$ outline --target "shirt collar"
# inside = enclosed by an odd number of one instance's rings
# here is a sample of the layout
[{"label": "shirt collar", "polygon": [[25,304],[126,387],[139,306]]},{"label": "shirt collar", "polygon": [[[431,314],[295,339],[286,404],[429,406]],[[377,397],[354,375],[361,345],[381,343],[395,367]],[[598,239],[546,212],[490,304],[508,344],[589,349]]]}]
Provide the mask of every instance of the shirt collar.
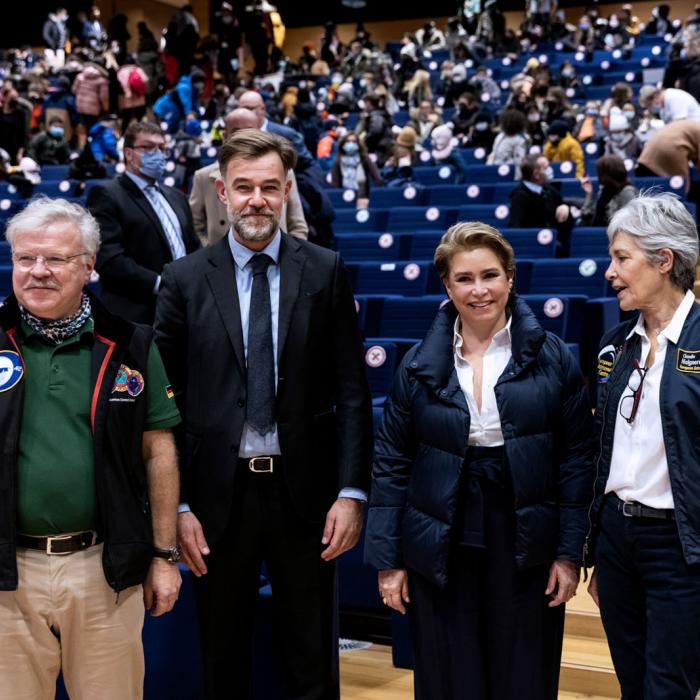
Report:
[{"label": "shirt collar", "polygon": [[138,186],[141,191],[143,191],[149,186],[155,184],[148,181],[144,178],[136,174],[126,170],[125,175],[128,177]]},{"label": "shirt collar", "polygon": [[541,194],[543,189],[542,185],[537,184],[523,179],[522,183],[529,189],[533,192],[537,194]]},{"label": "shirt collar", "polygon": [[[692,290],[688,290],[683,299],[677,308],[671,320],[666,327],[659,332],[659,336],[663,336],[672,343],[677,344],[684,325],[688,315],[695,301],[695,297]],[[636,324],[626,337],[627,340],[632,337],[635,333],[645,338],[648,338],[644,325],[643,313],[640,313]]]},{"label": "shirt collar", "polygon": [[[493,337],[489,347],[496,346],[511,346],[512,342],[511,328],[512,322],[512,315],[508,315],[507,321],[504,327],[496,333]],[[462,359],[462,354],[461,350],[464,342],[460,332],[461,328],[461,320],[458,314],[455,320],[453,335],[453,346],[454,352],[458,358]]]},{"label": "shirt collar", "polygon": [[271,257],[275,265],[279,264],[279,260],[281,241],[281,231],[278,229],[275,235],[268,245],[260,251],[254,251],[244,246],[235,239],[231,230],[229,230],[228,237],[229,246],[235,262],[239,269],[243,269],[253,256],[259,253],[264,253]]},{"label": "shirt collar", "polygon": [[[82,339],[91,340],[94,338],[94,320],[92,316],[89,316],[75,334],[69,338],[59,343],[58,347],[75,342]],[[21,323],[21,332],[25,342],[35,337],[40,338],[39,333],[22,320]]]},{"label": "shirt collar", "polygon": [[262,124],[260,128],[260,130],[267,132],[268,130],[268,126],[269,120],[265,117]]}]

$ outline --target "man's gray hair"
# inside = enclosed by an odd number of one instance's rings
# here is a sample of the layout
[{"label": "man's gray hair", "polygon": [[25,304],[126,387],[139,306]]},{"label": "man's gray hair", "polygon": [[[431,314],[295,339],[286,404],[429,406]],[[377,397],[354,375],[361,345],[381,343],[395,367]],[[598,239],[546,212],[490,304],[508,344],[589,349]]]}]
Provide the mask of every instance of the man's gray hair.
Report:
[{"label": "man's gray hair", "polygon": [[18,235],[26,231],[40,232],[50,225],[59,222],[68,222],[74,224],[80,232],[82,237],[84,250],[91,255],[96,254],[100,244],[100,234],[98,222],[88,210],[78,204],[62,199],[52,199],[46,196],[37,196],[24,209],[9,220],[6,230],[5,237],[13,250]]},{"label": "man's gray hair", "polygon": [[698,258],[698,234],[695,221],[678,197],[670,193],[652,194],[643,192],[614,214],[609,224],[607,234],[611,244],[618,233],[626,233],[632,236],[651,264],[657,264],[663,260],[659,254],[662,249],[670,249],[673,253],[673,266],[670,272],[670,280],[676,285],[684,290],[693,289]]}]

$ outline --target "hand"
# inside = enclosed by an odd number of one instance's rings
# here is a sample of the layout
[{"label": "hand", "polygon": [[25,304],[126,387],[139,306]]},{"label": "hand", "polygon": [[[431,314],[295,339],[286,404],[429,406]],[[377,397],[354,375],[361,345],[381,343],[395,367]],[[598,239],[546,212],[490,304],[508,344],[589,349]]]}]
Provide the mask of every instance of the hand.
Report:
[{"label": "hand", "polygon": [[592,184],[588,176],[584,176],[580,182],[582,188],[587,197],[591,196],[593,191]]},{"label": "hand", "polygon": [[593,571],[590,580],[587,591],[595,603],[597,607],[600,607],[596,573],[597,572]]},{"label": "hand", "polygon": [[379,592],[385,605],[403,614],[407,613],[404,603],[409,603],[408,577],[405,569],[388,569],[379,571],[378,580]]},{"label": "hand", "polygon": [[322,560],[329,561],[355,546],[360,536],[362,525],[362,502],[356,499],[348,498],[338,498],[330,509],[326,517],[322,540],[322,545],[328,545],[321,554]]},{"label": "hand", "polygon": [[569,206],[565,204],[560,204],[557,208],[555,212],[555,217],[558,223],[564,223],[569,217],[570,211]]},{"label": "hand", "polygon": [[203,533],[203,530],[200,523],[196,517],[192,512],[183,512],[178,515],[177,531],[178,533],[178,542],[181,549],[181,558],[183,562],[192,572],[195,576],[199,577],[207,573],[207,568],[202,555],[208,555],[210,551]]},{"label": "hand", "polygon": [[177,600],[181,584],[181,575],[177,565],[160,558],[154,558],[149,569],[143,588],[144,607],[151,612],[151,616],[159,616],[172,610]]},{"label": "hand", "polygon": [[566,560],[555,560],[551,566],[545,595],[549,595],[553,598],[548,605],[550,607],[555,607],[567,602],[575,595],[579,580],[579,567],[573,562]]}]

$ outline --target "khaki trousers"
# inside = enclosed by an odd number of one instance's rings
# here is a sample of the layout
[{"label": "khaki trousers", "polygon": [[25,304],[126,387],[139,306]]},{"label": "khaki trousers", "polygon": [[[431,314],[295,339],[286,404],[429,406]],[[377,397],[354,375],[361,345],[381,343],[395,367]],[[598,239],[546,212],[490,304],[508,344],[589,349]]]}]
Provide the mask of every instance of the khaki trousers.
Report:
[{"label": "khaki trousers", "polygon": [[144,618],[142,586],[131,587],[117,595],[106,583],[101,562],[102,544],[67,555],[48,555],[40,551],[17,548],[19,583],[17,591],[0,591],[0,698],[10,700],[52,700],[55,696],[56,679],[61,668],[70,700],[140,700],[143,696],[144,662],[141,635]]}]

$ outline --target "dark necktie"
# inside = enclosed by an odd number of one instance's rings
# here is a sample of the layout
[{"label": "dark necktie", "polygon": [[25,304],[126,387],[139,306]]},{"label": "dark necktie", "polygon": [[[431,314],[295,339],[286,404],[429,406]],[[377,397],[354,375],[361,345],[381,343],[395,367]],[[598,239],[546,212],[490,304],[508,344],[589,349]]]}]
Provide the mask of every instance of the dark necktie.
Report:
[{"label": "dark necktie", "polygon": [[273,261],[267,254],[257,254],[249,262],[253,276],[248,328],[247,367],[247,421],[255,431],[262,435],[269,433],[274,425],[275,382],[270,293],[267,275],[267,269]]}]

